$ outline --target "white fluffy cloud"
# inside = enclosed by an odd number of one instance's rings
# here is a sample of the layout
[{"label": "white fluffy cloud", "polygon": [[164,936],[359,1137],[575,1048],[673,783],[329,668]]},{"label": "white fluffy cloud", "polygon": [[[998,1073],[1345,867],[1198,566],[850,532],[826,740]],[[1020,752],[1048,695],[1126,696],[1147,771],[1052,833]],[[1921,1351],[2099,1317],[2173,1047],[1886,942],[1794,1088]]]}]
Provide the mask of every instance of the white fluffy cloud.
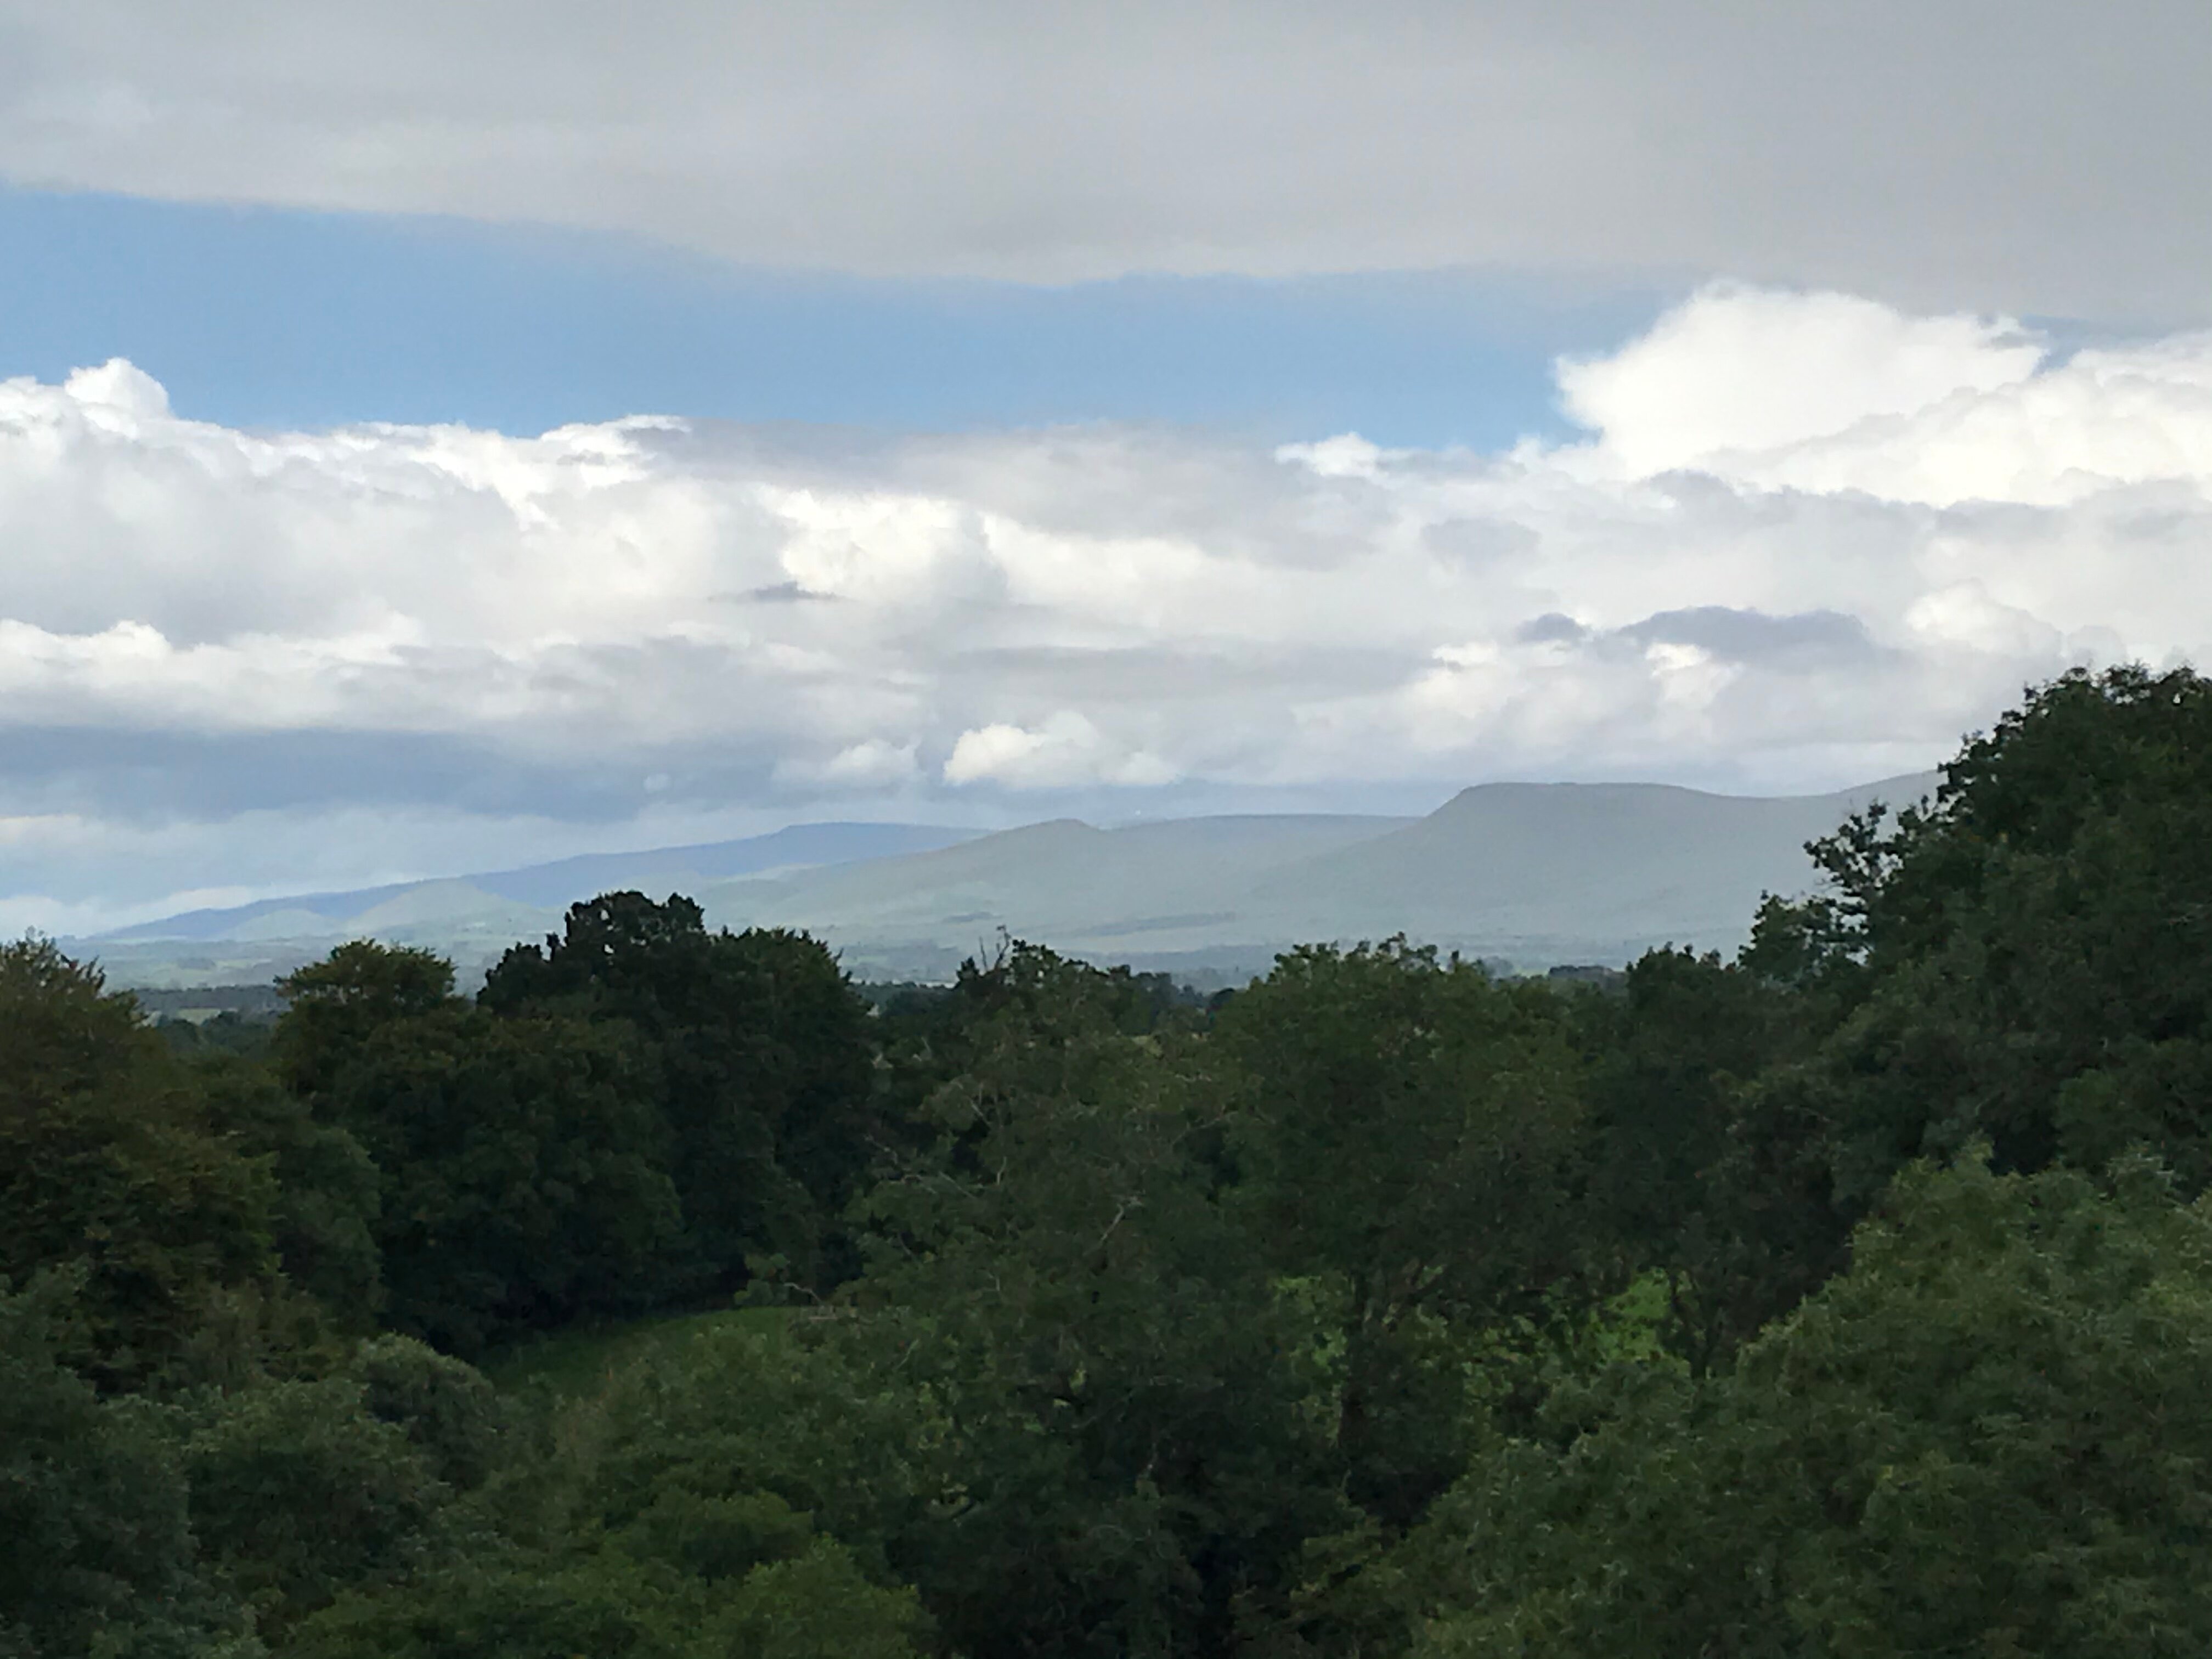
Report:
[{"label": "white fluffy cloud", "polygon": [[1141,787],[1170,783],[1177,775],[1172,767],[1148,751],[1120,751],[1082,714],[1063,709],[1034,729],[1000,722],[962,732],[944,765],[944,780],[953,785],[994,781],[1018,788],[1063,787],[1095,783]]},{"label": "white fluffy cloud", "polygon": [[1644,337],[1609,357],[1561,364],[1559,377],[1565,409],[1578,422],[1600,433],[1610,455],[1631,475],[1692,466],[1734,473],[1742,455],[1832,438],[1871,419],[1920,416],[1955,396],[1969,399],[2022,381],[2033,374],[2044,354],[2008,323],[1968,316],[1909,317],[1863,298],[1833,293],[1796,294],[1716,289],[1666,317]]},{"label": "white fluffy cloud", "polygon": [[2208,15],[2184,0],[2016,0],[2002,7],[1843,0],[1819,6],[1621,5],[1615,0],[1510,0],[1350,7],[1285,0],[1012,8],[975,0],[672,0],[629,9],[595,0],[0,0],[0,178],[173,198],[449,214],[630,232],[756,264],[1055,280],[1157,271],[1296,272],[1479,264],[1620,272],[1729,270],[1769,281],[1831,283],[1917,304],[1999,303],[2053,314],[2203,315],[2212,224],[2212,104],[2203,96]]},{"label": "white fluffy cloud", "polygon": [[[1610,358],[1562,367],[1563,393],[1590,436],[1498,455],[1384,451],[1348,434],[1268,454],[1201,436],[1102,428],[848,443],[648,418],[523,437],[428,427],[252,434],[190,421],[127,363],[0,386],[0,823],[15,893],[53,895],[71,844],[181,825],[314,823],[380,812],[449,827],[359,854],[374,872],[489,858],[501,822],[616,830],[839,812],[1030,817],[1064,799],[1341,802],[1497,776],[1650,776],[1771,790],[1834,786],[1931,763],[2036,679],[2078,660],[2212,659],[2212,336],[2061,357],[2006,319],[1913,318],[1840,295],[1708,289]],[[172,886],[234,879],[204,861],[178,865]]]}]

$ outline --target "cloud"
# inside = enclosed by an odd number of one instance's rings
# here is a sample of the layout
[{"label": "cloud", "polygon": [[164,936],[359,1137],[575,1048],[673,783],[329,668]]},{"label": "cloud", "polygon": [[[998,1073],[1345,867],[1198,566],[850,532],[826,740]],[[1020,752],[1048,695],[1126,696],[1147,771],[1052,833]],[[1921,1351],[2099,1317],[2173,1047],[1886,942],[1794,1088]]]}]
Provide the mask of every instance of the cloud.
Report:
[{"label": "cloud", "polygon": [[1864,659],[1875,648],[1865,625],[1858,618],[1832,611],[1815,611],[1780,617],[1720,605],[1706,605],[1658,613],[1619,630],[1621,638],[1644,645],[1660,643],[1690,647],[1722,659],[1753,663],[1808,658]]},{"label": "cloud", "polygon": [[2014,386],[2034,373],[2044,354],[2011,320],[1960,316],[1909,317],[1864,298],[1835,293],[1789,294],[1723,286],[1707,289],[1624,349],[1605,358],[1564,362],[1559,375],[1565,409],[1578,422],[1600,433],[1607,449],[1634,473],[1713,465],[1738,453],[1774,450],[1840,434],[1869,421],[1918,414],[1949,398]]},{"label": "cloud", "polygon": [[1612,358],[1561,369],[1589,435],[1500,454],[1389,450],[1346,434],[1275,453],[1208,434],[1103,428],[838,441],[648,417],[522,436],[455,428],[370,426],[316,433],[242,432],[191,420],[127,363],[0,391],[0,817],[24,826],[0,862],[0,898],[61,905],[350,871],[342,882],[666,836],[697,840],[823,813],[992,822],[1052,812],[1405,803],[1486,777],[1644,777],[1773,792],[1838,786],[1930,764],[2036,681],[2077,661],[2212,659],[2212,336],[2065,355],[1999,318],[1909,315],[1837,295],[1719,288],[1699,293]]},{"label": "cloud", "polygon": [[776,783],[826,793],[840,790],[884,791],[915,782],[920,776],[915,743],[898,744],[871,738],[842,748],[824,760],[787,760],[777,763],[773,775]]},{"label": "cloud", "polygon": [[1138,787],[1157,786],[1175,781],[1175,769],[1154,754],[1119,748],[1079,713],[1060,710],[1034,730],[1001,722],[962,732],[944,766],[944,779],[954,786],[990,781],[1016,789],[1060,788],[1091,783]]},{"label": "cloud", "polygon": [[1220,0],[1200,14],[1164,0],[1024,11],[963,0],[795,7],[757,0],[655,6],[649,24],[586,0],[391,0],[370,8],[338,0],[75,0],[67,6],[11,0],[0,10],[0,169],[15,182],[184,198],[447,215],[626,232],[755,264],[1059,281],[1146,272],[1292,272],[1473,265],[1609,272],[1731,271],[1763,281],[1826,284],[1916,305],[1993,304],[2041,314],[2201,316],[2212,230],[2212,112],[2200,94],[2208,16],[2179,0],[2102,8],[2027,0],[2002,9],[1891,5],[1627,7],[1583,0],[1349,9],[1279,0]]}]

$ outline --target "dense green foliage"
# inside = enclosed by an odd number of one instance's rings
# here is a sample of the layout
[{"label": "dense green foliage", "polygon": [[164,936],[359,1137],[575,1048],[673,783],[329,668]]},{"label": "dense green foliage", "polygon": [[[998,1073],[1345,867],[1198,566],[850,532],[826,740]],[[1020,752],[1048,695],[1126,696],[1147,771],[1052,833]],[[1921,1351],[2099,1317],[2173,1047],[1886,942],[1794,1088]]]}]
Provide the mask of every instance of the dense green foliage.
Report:
[{"label": "dense green foliage", "polygon": [[138,1016],[129,996],[106,993],[97,972],[66,959],[49,944],[33,940],[0,948],[0,1027],[7,1048],[0,1074],[0,1275],[21,1282],[41,1269],[77,1264],[82,1288],[66,1311],[62,1341],[101,1387],[126,1388],[207,1378],[225,1370],[288,1290],[278,1273],[272,1232],[281,1199],[271,1170],[217,1126],[204,1095]]},{"label": "dense green foliage", "polygon": [[1545,1436],[1496,1443],[1425,1522],[1407,1552],[1431,1577],[1442,1613],[1418,1651],[1434,1655],[1672,1653],[1905,1655],[2030,1652],[2105,1656],[2201,1653],[2212,1625],[2212,1583],[2202,1576],[2212,1516],[2212,1213],[2178,1206],[2156,1166],[2130,1160],[2114,1170],[2112,1190],[2073,1170],[2002,1177],[1969,1164],[1953,1172],[1906,1171],[1879,1218],[1859,1231],[1851,1267],[1745,1349],[1732,1372],[1700,1382],[1644,1368],[1559,1393]]},{"label": "dense green foliage", "polygon": [[746,1279],[748,1257],[780,1257],[783,1269],[811,1284],[840,1254],[838,1221],[869,1167],[872,1133],[872,1046],[866,1006],[827,952],[810,939],[779,931],[708,933],[697,906],[677,896],[659,905],[627,892],[572,907],[562,937],[511,950],[489,974],[479,1001],[507,1017],[578,1017],[624,1030],[649,1072],[642,1086],[665,1135],[685,1237],[674,1268],[689,1288],[733,1286]]},{"label": "dense green foliage", "polygon": [[82,1273],[43,1276],[21,1294],[0,1294],[0,1652],[11,1659],[93,1653],[184,1656],[202,1653],[252,1653],[244,1610],[203,1568],[191,1526],[187,1480],[158,1410],[137,1399],[103,1401],[56,1352],[54,1326],[86,1278]]},{"label": "dense green foliage", "polygon": [[1291,951],[1262,981],[1210,1000],[1016,943],[946,986],[863,991],[804,935],[709,931],[688,900],[613,893],[571,909],[561,935],[510,951],[472,998],[434,956],[356,943],[285,981],[282,1016],[163,1026],[43,941],[0,949],[0,1659],[480,1659],[1373,1658],[2197,1654],[2212,1638],[2212,682],[2132,669],[2059,679],[1962,750],[1935,801],[1856,818],[1814,847],[1826,888],[1765,905],[1739,960],[1657,950],[1626,969],[1518,981],[1403,942]]}]

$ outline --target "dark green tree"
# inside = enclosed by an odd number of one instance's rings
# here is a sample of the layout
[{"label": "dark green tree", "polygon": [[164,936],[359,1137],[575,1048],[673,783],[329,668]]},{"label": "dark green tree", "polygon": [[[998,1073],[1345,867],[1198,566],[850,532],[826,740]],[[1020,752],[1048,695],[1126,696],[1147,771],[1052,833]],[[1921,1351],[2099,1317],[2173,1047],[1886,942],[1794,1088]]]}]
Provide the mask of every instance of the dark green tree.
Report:
[{"label": "dark green tree", "polygon": [[[475,1659],[475,1656],[772,1656],[790,1659],[904,1659],[929,1650],[928,1624],[912,1592],[890,1577],[882,1544],[925,1502],[916,1466],[928,1462],[928,1407],[902,1380],[860,1372],[827,1349],[790,1343],[757,1314],[699,1330],[689,1340],[612,1375],[603,1388],[533,1425],[504,1421],[490,1446],[499,1471],[479,1492],[468,1549],[390,1587],[357,1589],[307,1621],[284,1651],[335,1659]],[[378,1416],[397,1403],[416,1444],[444,1455],[486,1446],[473,1377],[428,1374],[455,1364],[387,1338],[356,1365],[371,1378],[365,1403]]]},{"label": "dark green tree", "polygon": [[878,1136],[872,1029],[867,1007],[828,951],[808,937],[778,930],[708,931],[697,905],[677,895],[660,903],[624,891],[570,907],[562,935],[510,950],[488,976],[481,1004],[504,1015],[562,1012],[599,1022],[624,1021],[641,1036],[653,1068],[653,1091],[669,1130],[672,1165],[684,1210],[687,1256],[695,1288],[732,1288],[746,1280],[748,1257],[781,1257],[792,1276],[812,1284],[851,1265],[838,1224],[875,1153]]},{"label": "dark green tree", "polygon": [[1557,1406],[1552,1438],[1501,1441],[1407,1552],[1431,1626],[1422,1654],[1596,1659],[1650,1652],[1904,1659],[1905,1655],[2033,1653],[2075,1659],[2197,1653],[2212,1637],[2212,1404],[2195,1380],[2212,1358],[2212,1212],[2176,1205],[2162,1172],[2135,1162],[2108,1194],[2080,1173],[2001,1176],[1978,1166],[1910,1171],[1856,1239],[1850,1268],[1745,1351],[1735,1370],[1701,1382],[1644,1367]]},{"label": "dark green tree", "polygon": [[357,943],[287,982],[293,1001],[276,1039],[296,1085],[309,1085],[316,1118],[347,1131],[366,1149],[380,1173],[376,1235],[392,1326],[465,1355],[526,1331],[647,1305],[661,1288],[665,1256],[681,1226],[665,1128],[652,1097],[650,1066],[626,1027],[565,1017],[501,1019],[442,991],[451,970],[416,953]]},{"label": "dark green tree", "polygon": [[614,1547],[564,1559],[494,1555],[429,1574],[396,1591],[353,1594],[308,1621],[283,1650],[289,1659],[907,1659],[929,1653],[927,1622],[908,1591],[872,1584],[835,1544],[820,1539],[799,1553],[761,1562],[723,1584],[686,1578]]},{"label": "dark green tree", "polygon": [[1542,985],[1498,982],[1477,965],[1395,941],[1347,951],[1308,946],[1283,956],[1270,976],[1229,1002],[1214,1024],[1229,1093],[1243,1105],[1234,1144],[1243,1175],[1238,1196],[1278,1273],[1317,1281],[1339,1322],[1344,1363],[1337,1433],[1354,1497],[1387,1522],[1402,1525],[1458,1474],[1469,1346],[1510,1347],[1539,1333],[1574,1302],[1571,1286],[1593,1264],[1573,1199],[1582,1155],[1584,1079],[1566,998]]},{"label": "dark green tree", "polygon": [[341,1073],[377,1046],[387,1029],[401,1021],[447,1011],[454,1000],[454,975],[451,963],[427,951],[362,939],[339,945],[324,959],[282,979],[277,986],[287,1006],[271,1037],[271,1052],[283,1080],[298,1094],[312,1097],[329,1088]]},{"label": "dark green tree", "polygon": [[453,1496],[402,1425],[380,1419],[366,1409],[362,1383],[343,1376],[323,1379],[282,1381],[192,1401],[182,1448],[193,1531],[211,1571],[255,1609],[260,1629],[276,1637],[348,1588],[396,1581],[425,1559],[431,1522]]},{"label": "dark green tree", "polygon": [[484,1484],[514,1449],[512,1414],[488,1379],[474,1368],[407,1337],[387,1334],[361,1344],[345,1366],[343,1374],[360,1387],[362,1409],[374,1419],[398,1427],[435,1477],[457,1491],[468,1492]]},{"label": "dark green tree", "polygon": [[285,1659],[691,1659],[712,1650],[679,1640],[669,1630],[669,1592],[647,1569],[619,1555],[604,1553],[572,1559],[492,1553],[425,1573],[393,1589],[350,1592],[307,1620],[284,1644]]},{"label": "dark green tree", "polygon": [[107,993],[99,970],[70,959],[47,941],[31,939],[0,947],[0,1273],[21,1280],[40,1270],[82,1261],[88,1272],[82,1295],[73,1301],[68,1348],[103,1389],[172,1384],[251,1368],[292,1320],[271,1243],[279,1198],[270,1170],[218,1132],[192,1079],[125,994]]},{"label": "dark green tree", "polygon": [[895,1541],[894,1565],[916,1584],[952,1647],[976,1659],[1051,1656],[1218,1653],[1282,1626],[1307,1539],[1352,1524],[1338,1491],[1322,1333],[1299,1298],[1281,1290],[1251,1238],[1216,1200],[1224,1109],[1195,1089],[1193,1055],[1125,1030],[1127,981],[1018,945],[1001,963],[969,975],[963,1070],[931,1098],[938,1143],[873,1192],[879,1256],[855,1290],[856,1343],[940,1407],[945,1464],[957,1484]]},{"label": "dark green tree", "polygon": [[241,1608],[203,1572],[190,1521],[186,1482],[159,1411],[141,1400],[104,1401],[56,1355],[54,1336],[71,1323],[70,1303],[86,1284],[81,1269],[45,1276],[17,1293],[0,1279],[0,1654],[9,1659],[90,1659],[94,1655],[150,1659],[245,1659],[261,1654]]},{"label": "dark green tree", "polygon": [[235,1150],[265,1168],[276,1183],[269,1218],[271,1241],[287,1280],[319,1303],[327,1324],[357,1334],[371,1328],[383,1297],[376,1230],[380,1191],[378,1169],[358,1140],[344,1128],[317,1120],[307,1102],[281,1087],[267,1067],[220,1054],[196,1058],[189,1069],[208,1124]]},{"label": "dark green tree", "polygon": [[2151,1146],[2192,1191],[2212,1181],[2212,684],[2187,669],[2157,674],[2135,665],[2094,675],[2076,672],[2039,689],[1950,763],[1932,808],[1858,817],[1814,849],[1832,878],[1831,890],[1802,904],[1768,903],[1745,960],[1753,971],[1809,989],[1832,1009],[1826,1066],[1802,1089],[1809,1109],[1832,1120],[1838,1190],[1863,1208],[1902,1159],[1989,1139],[2002,1167],[2035,1170],[2057,1160],[2093,1164],[2133,1144]]},{"label": "dark green tree", "polygon": [[1774,1315],[1793,1306],[1840,1265],[1850,1221],[1834,1201],[1826,1119],[1807,1111],[1780,1073],[1811,1053],[1819,1029],[1800,992],[1713,956],[1667,949],[1650,952],[1630,966],[1616,994],[1580,996],[1573,1006],[1589,1060],[1589,1181],[1577,1218],[1589,1241],[1615,1252],[1612,1275],[1655,1275],[1663,1292],[1668,1345],[1700,1372],[1721,1363]]}]

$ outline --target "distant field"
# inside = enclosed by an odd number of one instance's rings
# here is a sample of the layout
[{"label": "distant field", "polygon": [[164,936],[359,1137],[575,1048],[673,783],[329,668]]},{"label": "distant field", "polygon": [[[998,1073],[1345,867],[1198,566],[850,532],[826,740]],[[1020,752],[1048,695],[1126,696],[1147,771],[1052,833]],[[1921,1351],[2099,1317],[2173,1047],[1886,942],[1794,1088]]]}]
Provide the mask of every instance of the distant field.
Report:
[{"label": "distant field", "polygon": [[516,1392],[540,1386],[564,1397],[583,1396],[601,1388],[623,1371],[647,1358],[678,1352],[685,1345],[710,1332],[740,1328],[769,1334],[781,1330],[793,1315],[783,1309],[735,1308],[684,1315],[650,1316],[623,1323],[558,1333],[510,1351],[486,1363],[482,1369],[503,1392]]},{"label": "distant field", "polygon": [[142,988],[132,992],[143,1009],[152,1018],[205,1018],[221,1012],[234,1012],[251,1018],[274,1018],[283,1011],[285,1002],[273,982],[210,985],[190,989]]}]

